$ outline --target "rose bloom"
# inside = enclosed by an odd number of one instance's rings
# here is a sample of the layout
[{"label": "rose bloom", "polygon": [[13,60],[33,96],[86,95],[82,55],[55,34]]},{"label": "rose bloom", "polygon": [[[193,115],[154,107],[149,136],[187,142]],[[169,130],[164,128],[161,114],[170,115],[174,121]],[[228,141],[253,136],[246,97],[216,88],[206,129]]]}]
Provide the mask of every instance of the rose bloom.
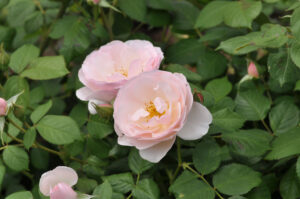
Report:
[{"label": "rose bloom", "polygon": [[7,104],[6,100],[5,100],[2,98],[0,98],[0,116],[5,116],[6,114],[7,108]]},{"label": "rose bloom", "polygon": [[[154,47],[149,41],[139,40],[131,40],[126,42],[118,41],[113,41],[103,46],[98,50],[96,50],[86,57],[79,71],[79,80],[86,86],[76,91],[76,94],[78,98],[84,101],[93,101],[97,105],[110,103],[115,97],[119,89],[130,79],[137,76],[141,73],[158,69],[163,58],[163,53],[159,47]],[[91,112],[95,114],[95,111]]]},{"label": "rose bloom", "polygon": [[50,196],[50,199],[77,199],[77,194],[72,188],[72,186],[76,184],[78,180],[78,176],[76,172],[71,168],[63,166],[59,166],[52,170],[47,172],[42,175],[40,181],[39,185],[40,191],[43,195],[48,196]]},{"label": "rose bloom", "polygon": [[180,74],[157,70],[155,71],[144,73],[130,81],[124,86],[120,90],[114,102],[114,112],[115,130],[118,136],[118,143],[121,145],[136,147],[139,151],[141,157],[151,162],[157,162],[161,160],[171,148],[174,143],[177,136],[185,140],[195,140],[200,138],[208,132],[209,125],[212,121],[212,115],[204,106],[197,102],[193,102],[193,96],[189,85],[184,75]]}]

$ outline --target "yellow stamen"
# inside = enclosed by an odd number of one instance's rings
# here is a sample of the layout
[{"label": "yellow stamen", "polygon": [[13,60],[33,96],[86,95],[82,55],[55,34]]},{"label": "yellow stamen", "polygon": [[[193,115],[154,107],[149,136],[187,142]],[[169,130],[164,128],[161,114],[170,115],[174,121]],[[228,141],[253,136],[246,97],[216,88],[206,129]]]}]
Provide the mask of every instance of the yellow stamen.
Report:
[{"label": "yellow stamen", "polygon": [[156,116],[160,117],[165,114],[165,110],[163,113],[159,113],[156,109],[156,108],[153,102],[151,100],[149,103],[145,105],[146,107],[146,111],[150,113],[149,114],[147,117],[148,119],[153,117]]},{"label": "yellow stamen", "polygon": [[116,71],[126,77],[128,77],[128,70],[124,69],[125,68],[121,68]]}]

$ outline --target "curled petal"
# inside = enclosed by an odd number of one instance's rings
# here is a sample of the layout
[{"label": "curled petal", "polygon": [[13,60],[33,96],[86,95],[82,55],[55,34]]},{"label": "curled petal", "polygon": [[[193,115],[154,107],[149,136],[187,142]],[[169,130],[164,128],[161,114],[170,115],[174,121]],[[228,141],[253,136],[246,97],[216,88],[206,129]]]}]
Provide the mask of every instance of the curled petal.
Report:
[{"label": "curled petal", "polygon": [[52,190],[51,188],[50,195],[50,199],[77,199],[77,193],[68,185],[64,183],[58,183]]},{"label": "curled petal", "polygon": [[209,126],[209,125],[212,121],[212,116],[208,109],[204,106],[197,102],[194,102],[191,110],[188,116],[187,115],[187,120],[184,126],[183,127],[177,134],[179,137],[185,140],[194,140],[198,139],[202,137],[208,132]]},{"label": "curled petal", "polygon": [[50,195],[50,190],[54,188],[57,184],[62,183],[64,183],[70,186],[71,187],[76,184],[78,180],[78,176],[76,172],[71,168],[63,166],[59,166],[54,169],[43,174],[41,177],[39,184],[40,191],[43,195],[48,196]]},{"label": "curled petal", "polygon": [[113,98],[114,99],[117,93],[117,90],[108,90],[94,91],[88,88],[88,87],[84,87],[79,89],[76,91],[76,96],[81,100],[85,101],[94,100],[98,100],[106,102],[110,102]]},{"label": "curled petal", "polygon": [[175,136],[170,139],[159,143],[149,148],[145,149],[139,151],[140,156],[144,159],[149,161],[155,163],[159,162],[167,153],[170,150],[176,139],[176,136]]}]

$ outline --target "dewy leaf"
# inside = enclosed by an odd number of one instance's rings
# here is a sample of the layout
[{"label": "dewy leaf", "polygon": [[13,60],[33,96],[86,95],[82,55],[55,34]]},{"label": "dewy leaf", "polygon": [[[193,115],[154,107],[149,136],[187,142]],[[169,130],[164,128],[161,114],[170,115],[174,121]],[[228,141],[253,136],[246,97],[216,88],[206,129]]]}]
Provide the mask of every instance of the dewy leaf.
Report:
[{"label": "dewy leaf", "polygon": [[222,137],[228,144],[230,148],[233,152],[243,156],[250,157],[255,157],[260,156],[267,152],[267,151],[271,149],[270,144],[272,137],[268,132],[258,129],[253,129],[249,130],[241,130],[236,132],[226,133],[222,135]]},{"label": "dewy leaf", "polygon": [[145,22],[146,12],[147,12],[146,1],[144,0],[119,0],[118,3],[119,6],[122,11],[130,17],[138,21]]},{"label": "dewy leaf", "polygon": [[30,117],[31,121],[35,124],[36,123],[49,111],[52,106],[52,100],[49,100],[48,102],[44,104],[39,106],[31,113]]},{"label": "dewy leaf", "polygon": [[266,156],[266,159],[269,160],[279,159],[291,156],[296,154],[300,154],[300,146],[299,148],[300,142],[300,127],[296,128],[278,136],[272,143],[272,149],[270,153]]},{"label": "dewy leaf", "polygon": [[148,199],[160,199],[160,191],[158,185],[151,179],[143,179],[137,184],[133,190],[133,195],[135,198]]},{"label": "dewy leaf", "polygon": [[29,163],[29,158],[27,153],[22,149],[18,147],[14,146],[9,146],[4,150],[3,155],[3,159],[6,165],[11,169],[19,172],[20,171],[28,169]]},{"label": "dewy leaf", "polygon": [[21,73],[26,66],[33,60],[37,58],[39,56],[40,52],[39,48],[38,48],[33,45],[27,44],[19,48],[13,53],[12,54],[10,58],[9,66],[13,71],[17,73]]},{"label": "dewy leaf", "polygon": [[245,121],[239,114],[227,108],[225,108],[223,109],[213,113],[213,124],[217,127],[223,130],[227,130],[228,131],[232,130],[236,130],[242,127]]},{"label": "dewy leaf", "polygon": [[201,199],[199,198],[208,199],[213,199],[215,198],[215,194],[213,190],[206,184],[202,181],[198,180],[196,176],[192,173],[186,170],[175,180],[175,182],[169,187],[169,191],[173,193],[176,197],[176,199]]},{"label": "dewy leaf", "polygon": [[280,182],[280,186],[279,187],[280,191],[280,195],[281,195],[283,199],[295,199],[300,197],[300,187],[299,180],[296,174],[295,168],[294,164],[284,175]]},{"label": "dewy leaf", "polygon": [[256,90],[251,90],[243,92],[239,92],[235,100],[236,104],[236,112],[243,116],[244,118],[248,120],[255,121],[264,119],[267,115],[271,105],[271,101]]},{"label": "dewy leaf", "polygon": [[106,179],[102,184],[98,186],[94,189],[93,194],[95,197],[92,198],[96,199],[112,199],[112,195],[113,193],[112,188],[108,181]]},{"label": "dewy leaf", "polygon": [[153,163],[150,162],[141,158],[137,150],[136,149],[132,149],[129,155],[128,159],[128,163],[131,170],[136,174],[140,174],[149,169],[153,166]]},{"label": "dewy leaf", "polygon": [[193,162],[196,168],[201,174],[205,175],[210,173],[216,170],[219,166],[221,162],[221,149],[217,143],[213,140],[204,140],[198,144],[194,150],[193,155]]},{"label": "dewy leaf", "polygon": [[11,194],[4,199],[33,199],[33,197],[31,193],[32,192],[26,191],[19,191],[21,192],[16,192],[12,194]]},{"label": "dewy leaf", "polygon": [[289,52],[287,52],[288,50],[284,51],[282,51],[277,53],[273,53],[269,55],[268,60],[268,66],[271,77],[278,80],[280,84],[281,88],[285,83],[291,82],[295,82],[299,77],[300,73],[300,68],[299,68],[295,65],[291,59]]},{"label": "dewy leaf", "polygon": [[286,28],[277,24],[264,24],[261,28],[261,32],[252,32],[246,35],[242,36],[238,36],[221,42],[217,49],[221,49],[231,54],[237,54],[235,55],[245,54],[250,52],[255,51],[259,48],[278,48],[280,47],[288,41],[287,30]]},{"label": "dewy leaf", "polygon": [[206,5],[201,11],[198,17],[197,18],[195,26],[197,28],[202,28],[204,29],[213,27],[218,25],[223,22],[224,18],[224,12],[227,7],[228,3],[229,2],[223,1],[212,1]]},{"label": "dewy leaf", "polygon": [[21,74],[21,76],[29,78],[35,80],[47,80],[56,78],[61,77],[69,73],[69,71],[67,70],[65,61],[63,56],[46,56],[44,57],[38,58],[32,62],[28,68],[24,71]]},{"label": "dewy leaf", "polygon": [[244,194],[248,192],[253,188],[257,186],[261,183],[261,175],[260,173],[255,171],[249,167],[244,165],[233,163],[232,164],[224,166],[213,176],[213,183],[217,190],[218,190],[222,193],[229,195],[235,195]]},{"label": "dewy leaf", "polygon": [[269,115],[270,124],[272,129],[275,134],[281,134],[286,132],[296,127],[299,122],[299,114],[300,114],[299,110],[297,106],[287,101],[284,101],[272,108]]},{"label": "dewy leaf", "polygon": [[242,1],[238,1],[228,2],[227,5],[225,10],[224,8],[224,23],[232,27],[246,27],[251,28],[252,21],[259,15],[262,9],[262,4],[260,1],[244,0],[240,0]]},{"label": "dewy leaf", "polygon": [[232,88],[232,84],[228,81],[227,77],[222,77],[224,78],[215,79],[207,83],[205,90],[211,93],[214,97],[216,102],[220,101],[223,98],[231,92]]},{"label": "dewy leaf", "polygon": [[69,117],[65,116],[48,115],[41,119],[41,120],[36,126],[41,136],[50,143],[59,145],[72,143],[75,139],[80,139],[80,131],[75,121]]}]

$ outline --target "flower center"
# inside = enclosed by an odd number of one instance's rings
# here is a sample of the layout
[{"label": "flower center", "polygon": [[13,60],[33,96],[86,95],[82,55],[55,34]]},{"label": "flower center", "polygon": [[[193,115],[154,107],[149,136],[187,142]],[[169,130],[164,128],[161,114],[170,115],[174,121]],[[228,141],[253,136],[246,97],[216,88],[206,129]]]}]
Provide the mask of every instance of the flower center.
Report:
[{"label": "flower center", "polygon": [[115,71],[121,74],[126,77],[128,77],[128,70],[122,67],[118,69]]},{"label": "flower center", "polygon": [[155,116],[161,117],[161,116],[165,114],[165,111],[161,113],[157,111],[155,104],[151,101],[147,104],[145,104],[146,110],[146,111],[150,114],[146,117],[151,118]]}]

